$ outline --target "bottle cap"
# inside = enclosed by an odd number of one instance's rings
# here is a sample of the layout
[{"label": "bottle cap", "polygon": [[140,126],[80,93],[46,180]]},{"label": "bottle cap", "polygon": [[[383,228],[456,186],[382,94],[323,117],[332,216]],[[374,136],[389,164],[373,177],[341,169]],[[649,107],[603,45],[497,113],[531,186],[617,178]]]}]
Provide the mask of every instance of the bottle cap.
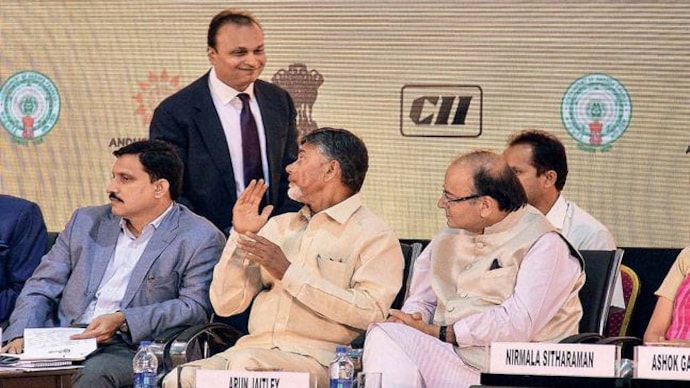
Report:
[{"label": "bottle cap", "polygon": [[151,345],[151,341],[141,341],[140,344],[140,346],[149,346]]},{"label": "bottle cap", "polygon": [[336,348],[336,354],[348,353],[348,350],[346,346],[338,345]]}]

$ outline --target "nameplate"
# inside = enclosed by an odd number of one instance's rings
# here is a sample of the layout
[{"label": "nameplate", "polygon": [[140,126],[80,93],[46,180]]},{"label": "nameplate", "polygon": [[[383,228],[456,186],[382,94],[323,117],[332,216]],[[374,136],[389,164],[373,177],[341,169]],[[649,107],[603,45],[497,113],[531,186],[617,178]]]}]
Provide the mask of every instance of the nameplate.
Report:
[{"label": "nameplate", "polygon": [[219,387],[236,388],[309,388],[309,374],[297,372],[267,372],[220,370],[197,369],[196,374],[196,387],[201,388],[215,388]]},{"label": "nameplate", "polygon": [[690,380],[690,348],[665,346],[637,346],[635,349],[635,359],[636,363],[635,374],[636,378],[644,379],[667,380]]},{"label": "nameplate", "polygon": [[492,343],[489,352],[489,372],[497,374],[514,374],[560,376],[601,377],[616,377],[616,362],[619,357],[620,351],[616,345],[570,344],[550,343]]}]

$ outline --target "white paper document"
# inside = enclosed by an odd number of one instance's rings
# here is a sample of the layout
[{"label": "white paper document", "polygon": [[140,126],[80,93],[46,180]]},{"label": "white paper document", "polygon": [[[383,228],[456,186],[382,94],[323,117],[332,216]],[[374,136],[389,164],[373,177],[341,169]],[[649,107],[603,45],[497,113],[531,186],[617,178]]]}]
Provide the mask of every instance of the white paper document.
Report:
[{"label": "white paper document", "polygon": [[79,340],[71,340],[70,336],[84,332],[84,328],[27,328],[24,332],[24,353],[19,355],[21,360],[54,359],[72,360],[76,361],[85,359],[85,357],[96,350],[97,346],[95,338]]}]

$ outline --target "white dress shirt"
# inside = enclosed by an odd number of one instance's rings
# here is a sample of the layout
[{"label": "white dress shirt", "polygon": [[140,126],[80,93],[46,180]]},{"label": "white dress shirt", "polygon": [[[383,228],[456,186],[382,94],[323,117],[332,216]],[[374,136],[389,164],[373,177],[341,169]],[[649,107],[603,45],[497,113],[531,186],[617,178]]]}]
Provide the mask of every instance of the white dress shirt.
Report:
[{"label": "white dress shirt", "polygon": [[572,202],[568,201],[561,195],[546,215],[550,223],[570,241],[577,250],[616,250],[614,238],[607,228],[592,216]]},{"label": "white dress shirt", "polygon": [[[614,238],[607,228],[587,212],[580,208],[574,203],[566,200],[561,194],[546,216],[549,221],[577,250],[616,250]],[[618,274],[611,305],[617,308],[624,309],[625,305],[622,282],[620,274]]]}]

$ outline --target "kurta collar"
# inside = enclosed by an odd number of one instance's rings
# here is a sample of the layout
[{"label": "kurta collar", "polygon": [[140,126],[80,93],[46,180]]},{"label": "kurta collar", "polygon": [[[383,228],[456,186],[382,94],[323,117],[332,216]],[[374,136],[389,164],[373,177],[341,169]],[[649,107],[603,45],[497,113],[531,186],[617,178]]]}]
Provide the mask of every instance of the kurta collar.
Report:
[{"label": "kurta collar", "polygon": [[[327,215],[338,223],[343,224],[363,205],[362,201],[361,194],[357,193],[348,198],[320,212]],[[308,221],[316,214],[312,214],[308,206],[305,206],[299,211]]]},{"label": "kurta collar", "polygon": [[529,205],[526,205],[516,211],[511,212],[503,219],[495,224],[492,225],[485,228],[483,235],[489,235],[501,233],[512,229],[522,218],[527,212],[539,212],[537,209]]}]

